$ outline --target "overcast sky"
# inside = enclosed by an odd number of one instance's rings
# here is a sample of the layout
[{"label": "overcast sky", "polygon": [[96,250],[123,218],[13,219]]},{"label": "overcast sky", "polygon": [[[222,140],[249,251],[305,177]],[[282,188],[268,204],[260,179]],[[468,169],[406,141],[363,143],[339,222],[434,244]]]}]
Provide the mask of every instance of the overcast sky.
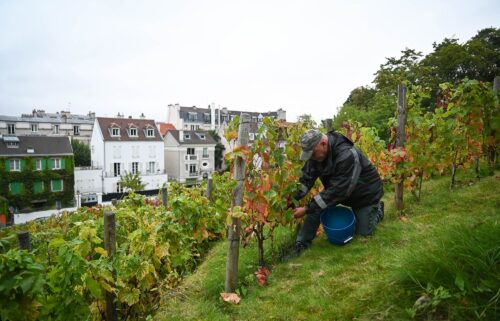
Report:
[{"label": "overcast sky", "polygon": [[456,37],[465,42],[483,28],[500,26],[500,1],[477,0],[473,1],[313,1],[234,0],[222,1],[123,1],[85,0],[45,1],[0,0],[0,115],[19,115],[35,108],[51,112],[66,110],[79,114],[95,111],[98,116],[114,116],[119,112],[136,117],[142,113],[158,121],[166,121],[166,105],[176,103],[186,106],[206,107],[211,103],[232,109],[264,112],[285,108],[288,120],[295,121],[298,115],[310,114],[317,120],[332,117],[355,87],[371,84],[374,74],[387,57],[398,56],[406,47],[427,53],[432,52],[432,43],[447,37]]}]

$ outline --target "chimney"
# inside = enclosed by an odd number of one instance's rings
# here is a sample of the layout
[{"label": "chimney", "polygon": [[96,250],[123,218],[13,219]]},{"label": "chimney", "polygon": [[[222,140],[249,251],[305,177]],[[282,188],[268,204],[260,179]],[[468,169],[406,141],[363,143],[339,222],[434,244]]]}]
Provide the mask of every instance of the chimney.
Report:
[{"label": "chimney", "polygon": [[210,109],[211,117],[211,130],[215,130],[215,103],[211,103],[213,104],[209,105]]},{"label": "chimney", "polygon": [[184,141],[184,132],[183,130],[179,130],[179,141],[182,142]]},{"label": "chimney", "polygon": [[145,113],[141,113],[140,117],[141,119],[145,119],[146,118],[144,114]]}]

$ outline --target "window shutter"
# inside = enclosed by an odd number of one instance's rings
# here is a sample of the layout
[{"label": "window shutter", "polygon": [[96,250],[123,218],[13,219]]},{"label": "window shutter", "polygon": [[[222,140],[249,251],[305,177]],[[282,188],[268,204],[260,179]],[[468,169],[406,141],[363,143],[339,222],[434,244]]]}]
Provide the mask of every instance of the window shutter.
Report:
[{"label": "window shutter", "polygon": [[63,156],[63,158],[61,158],[61,169],[65,169],[66,167],[65,166],[66,160]]}]

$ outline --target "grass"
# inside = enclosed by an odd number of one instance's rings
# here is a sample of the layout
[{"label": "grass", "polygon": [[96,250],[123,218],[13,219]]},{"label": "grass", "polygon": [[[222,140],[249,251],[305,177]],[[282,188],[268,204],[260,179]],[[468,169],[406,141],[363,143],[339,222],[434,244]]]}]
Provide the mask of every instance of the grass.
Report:
[{"label": "grass", "polygon": [[[357,237],[349,244],[342,247],[331,245],[323,234],[313,242],[313,247],[298,257],[273,265],[268,287],[258,286],[253,275],[257,268],[257,255],[255,245],[240,249],[239,282],[243,297],[239,305],[229,305],[221,300],[219,294],[224,291],[224,283],[227,245],[224,241],[215,246],[197,272],[185,279],[184,286],[164,300],[154,320],[414,320],[469,320],[473,319],[490,320],[498,319],[500,312],[500,280],[500,200],[499,179],[498,175],[472,181],[464,178],[462,185],[452,192],[448,190],[448,177],[427,182],[423,186],[421,203],[417,204],[411,195],[406,194],[406,220],[401,220],[393,208],[393,194],[389,192],[385,194],[386,216],[372,237],[365,238]],[[286,244],[292,235],[290,231],[281,231],[275,243]]]}]

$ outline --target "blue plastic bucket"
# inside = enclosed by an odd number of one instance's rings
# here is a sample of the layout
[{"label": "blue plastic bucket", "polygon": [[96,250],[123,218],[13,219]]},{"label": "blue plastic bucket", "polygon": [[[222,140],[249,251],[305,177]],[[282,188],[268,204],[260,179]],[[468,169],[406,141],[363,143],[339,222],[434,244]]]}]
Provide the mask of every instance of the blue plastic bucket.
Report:
[{"label": "blue plastic bucket", "polygon": [[339,245],[343,245],[352,240],[355,231],[356,221],[353,211],[349,208],[341,206],[334,207],[328,208],[321,213],[320,220],[328,239],[331,243]]}]

